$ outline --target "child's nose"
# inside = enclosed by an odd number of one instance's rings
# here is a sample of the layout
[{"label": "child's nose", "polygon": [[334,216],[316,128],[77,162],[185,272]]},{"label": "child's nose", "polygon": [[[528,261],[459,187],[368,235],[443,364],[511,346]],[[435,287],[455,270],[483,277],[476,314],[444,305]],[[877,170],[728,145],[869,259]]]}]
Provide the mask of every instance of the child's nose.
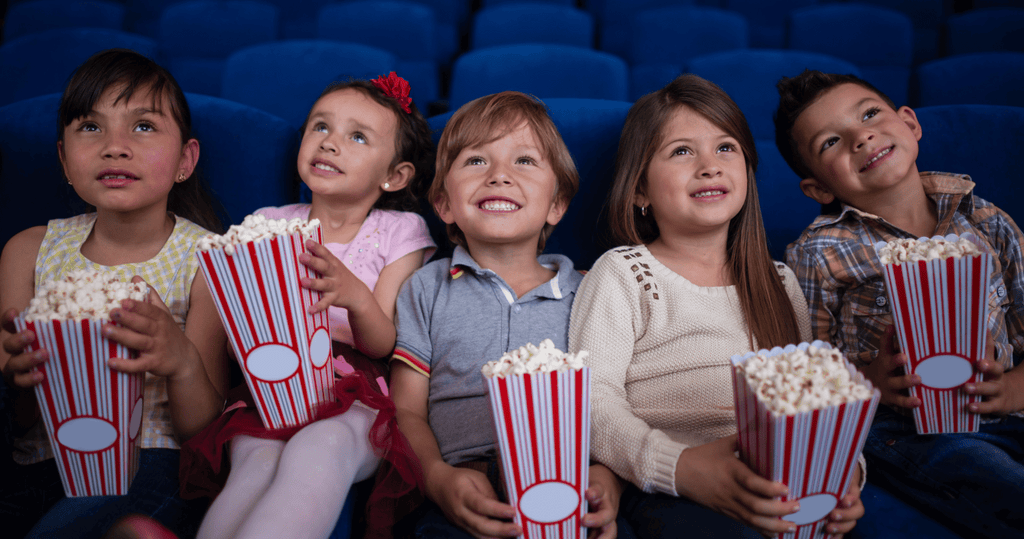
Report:
[{"label": "child's nose", "polygon": [[860,129],[856,134],[854,138],[854,144],[856,149],[861,149],[862,147],[873,139],[874,135],[873,131],[866,129]]},{"label": "child's nose", "polygon": [[105,139],[105,144],[103,148],[103,156],[107,158],[130,158],[132,154],[130,145],[125,137],[115,133],[109,133]]},{"label": "child's nose", "polygon": [[488,183],[492,185],[502,184],[509,185],[512,183],[512,177],[511,172],[507,167],[497,164],[492,167],[491,169]]},{"label": "child's nose", "polygon": [[338,145],[334,143],[331,137],[326,137],[321,141],[320,145],[320,149],[323,151],[335,154],[337,154],[339,150]]},{"label": "child's nose", "polygon": [[721,169],[720,165],[716,159],[711,157],[706,158],[701,158],[698,170],[700,176],[705,178],[717,176],[721,174]]}]

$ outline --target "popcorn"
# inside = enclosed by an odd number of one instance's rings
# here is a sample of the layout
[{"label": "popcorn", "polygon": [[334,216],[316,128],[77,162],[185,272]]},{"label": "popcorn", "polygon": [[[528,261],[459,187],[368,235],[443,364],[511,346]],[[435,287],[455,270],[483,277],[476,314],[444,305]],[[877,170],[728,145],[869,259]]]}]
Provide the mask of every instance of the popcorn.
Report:
[{"label": "popcorn", "polygon": [[108,319],[112,310],[119,307],[123,299],[145,301],[149,288],[144,282],[134,283],[122,281],[113,272],[81,271],[70,272],[61,279],[44,282],[38,289],[28,308],[23,315],[26,321],[39,322],[58,320]]},{"label": "popcorn", "polygon": [[873,393],[871,388],[853,379],[841,352],[835,349],[810,345],[806,350],[797,349],[777,355],[770,356],[762,351],[736,367],[744,376],[759,399],[776,415],[791,415],[854,401],[870,399]]},{"label": "popcorn", "polygon": [[550,339],[544,339],[538,347],[530,343],[510,352],[506,352],[499,360],[493,360],[484,365],[481,370],[483,375],[487,378],[526,374],[558,372],[565,372],[569,370],[579,370],[583,368],[583,361],[589,354],[585,350],[575,354],[567,354],[556,348]]},{"label": "popcorn", "polygon": [[882,264],[901,264],[907,262],[914,262],[950,258],[957,258],[982,254],[976,243],[965,237],[949,239],[941,237],[935,237],[928,239],[901,239],[888,242],[877,250]]},{"label": "popcorn", "polygon": [[315,229],[320,223],[318,219],[306,220],[299,218],[287,219],[269,219],[261,215],[247,215],[241,225],[232,225],[226,233],[222,235],[210,234],[200,239],[196,245],[199,250],[206,251],[222,247],[229,256],[235,253],[234,245],[246,243],[299,232],[304,236],[313,238]]}]

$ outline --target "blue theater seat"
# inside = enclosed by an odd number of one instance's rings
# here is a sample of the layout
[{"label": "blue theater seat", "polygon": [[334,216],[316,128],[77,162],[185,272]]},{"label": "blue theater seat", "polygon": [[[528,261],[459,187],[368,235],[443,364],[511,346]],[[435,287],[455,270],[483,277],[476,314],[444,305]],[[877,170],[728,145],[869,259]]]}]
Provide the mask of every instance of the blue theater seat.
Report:
[{"label": "blue theater seat", "polygon": [[227,59],[222,86],[222,97],[246,104],[271,113],[289,122],[296,129],[301,126],[310,108],[320,94],[331,82],[350,78],[371,79],[396,69],[396,57],[387,51],[363,45],[321,40],[286,40],[244,48],[234,53]]},{"label": "blue theater seat", "polygon": [[916,72],[918,91],[917,106],[929,106],[951,104],[976,104],[1024,106],[1024,52],[989,52],[954,56],[928,62],[919,66]]},{"label": "blue theater seat", "polygon": [[276,40],[279,32],[279,8],[269,3],[257,0],[192,0],[169,6],[160,16],[159,29],[159,41],[161,61],[185,91],[215,96],[220,96],[225,61],[230,54],[245,47]]},{"label": "blue theater seat", "polygon": [[115,47],[132,49],[147,57],[156,58],[157,44],[152,39],[116,30],[87,28],[49,30],[31,34],[9,41],[0,46],[0,72],[4,81],[0,86],[0,107],[20,100],[56,92],[62,92],[72,72],[82,63],[96,52]]},{"label": "blue theater seat", "polygon": [[519,90],[542,98],[569,97],[627,101],[628,80],[626,63],[618,57],[594,50],[560,45],[527,44],[481,49],[469,52],[457,59],[453,67],[449,106],[454,109],[477,97],[505,90]]},{"label": "blue theater seat", "polygon": [[951,3],[940,0],[858,0],[865,3],[901,12],[910,17],[914,26],[914,65],[931,60],[940,56],[940,32],[946,8],[944,4]]},{"label": "blue theater seat", "polygon": [[471,2],[467,0],[412,0],[418,3],[428,6],[434,10],[435,20],[437,27],[437,54],[442,66],[448,66],[461,47],[461,36],[466,34],[470,14]]},{"label": "blue theater seat", "polygon": [[329,5],[321,9],[318,16],[316,37],[320,39],[351,42],[372,46],[392,53],[397,59],[396,72],[411,83],[411,96],[421,110],[426,110],[429,103],[438,99],[440,95],[440,83],[435,19],[433,9],[421,4],[399,0],[374,1],[347,2]]},{"label": "blue theater seat", "polygon": [[525,2],[534,3],[540,3],[552,5],[575,7],[577,4],[576,0],[482,0],[481,3],[482,8],[488,8],[513,4],[520,4]]},{"label": "blue theater seat", "polygon": [[[613,181],[614,167],[620,133],[631,103],[622,101],[566,98],[552,98],[543,100],[575,163],[580,176],[580,188],[560,223],[546,243],[545,252],[564,254],[572,259],[577,269],[588,269],[603,252],[612,247],[604,206]],[[446,238],[443,225],[426,205],[424,213],[443,256],[450,256],[451,249]],[[429,118],[435,144],[439,140],[445,126],[453,112]]]},{"label": "blue theater seat", "polygon": [[951,16],[947,19],[946,46],[946,54],[953,55],[1000,51],[1009,51],[1024,52],[1024,8],[990,8],[988,9],[977,9]]},{"label": "blue theater seat", "polygon": [[588,48],[594,47],[595,25],[593,18],[589,13],[570,6],[529,1],[520,3],[509,3],[483,9],[475,14],[471,30],[470,49],[476,49],[514,44],[533,43],[559,44]]},{"label": "blue theater seat", "polygon": [[852,63],[827,55],[802,51],[756,49],[748,49],[700,56],[689,62],[688,71],[701,76],[721,86],[736,102],[744,113],[756,139],[774,139],[773,115],[778,105],[778,96],[776,84],[782,76],[790,77],[798,75],[805,69],[817,69],[827,72],[852,73],[860,76],[860,70]]},{"label": "blue theater seat", "polygon": [[591,7],[588,1],[588,9],[597,15],[597,22],[599,33],[599,49],[625,58],[629,53],[632,27],[629,23],[635,15],[642,11],[659,7],[692,5],[696,4],[695,0],[604,0]]},{"label": "blue theater seat", "polygon": [[[885,93],[897,104],[907,104],[909,82],[914,49],[913,40],[913,26],[910,18],[900,12],[865,4],[850,3],[814,6],[794,11],[790,16],[788,42],[788,48],[828,54],[848,61],[858,66],[864,78]],[[869,27],[871,39],[865,39],[865,27]]]},{"label": "blue theater seat", "polygon": [[632,42],[628,58],[631,81],[630,94],[633,99],[657,90],[666,85],[681,73],[690,60],[697,56],[717,52],[747,48],[749,41],[749,27],[746,19],[737,13],[716,8],[673,6],[642,11],[633,18]]},{"label": "blue theater seat", "polygon": [[918,169],[970,174],[976,185],[976,194],[994,203],[1011,215],[1018,224],[1024,223],[1024,187],[1019,180],[1020,159],[1020,145],[1024,138],[1024,108],[1017,107],[978,105],[946,105],[915,108],[923,133],[919,146]]},{"label": "blue theater seat", "polygon": [[104,28],[116,30],[122,30],[124,26],[125,10],[123,4],[99,0],[34,0],[10,5],[3,22],[3,40],[8,41],[32,33],[61,28]]},{"label": "blue theater seat", "polygon": [[792,11],[816,4],[818,0],[776,0],[768,4],[762,0],[724,0],[724,7],[745,16],[750,24],[750,47],[779,49],[784,47],[786,42],[786,27],[789,15]]},{"label": "blue theater seat", "polygon": [[774,260],[784,261],[786,246],[796,240],[802,232],[820,213],[821,205],[804,194],[799,187],[800,178],[790,168],[778,150],[773,139],[759,139],[755,141],[759,161],[756,175],[758,195],[770,251]]}]

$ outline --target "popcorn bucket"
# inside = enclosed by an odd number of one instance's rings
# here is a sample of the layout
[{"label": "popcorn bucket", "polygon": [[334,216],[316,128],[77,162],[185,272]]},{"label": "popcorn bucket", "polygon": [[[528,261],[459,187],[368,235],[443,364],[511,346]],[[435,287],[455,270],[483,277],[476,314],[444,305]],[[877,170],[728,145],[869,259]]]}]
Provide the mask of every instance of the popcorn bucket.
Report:
[{"label": "popcorn bucket", "polygon": [[110,370],[106,361],[112,357],[135,358],[138,353],[101,336],[101,328],[108,320],[28,321],[19,316],[14,322],[18,331],[32,330],[37,338],[26,350],[33,351],[44,348],[50,352],[50,360],[42,365],[45,378],[34,390],[67,497],[127,494],[139,466],[138,437],[142,421],[144,374],[128,374]]},{"label": "popcorn bucket", "polygon": [[[980,382],[983,376],[974,367],[976,362],[985,356],[988,333],[987,326],[989,307],[987,298],[989,278],[993,263],[991,254],[884,265],[885,280],[901,350],[908,356],[909,362],[904,369],[920,376],[923,383],[910,389],[910,395],[921,399],[923,405],[912,410],[918,434],[977,432],[980,424],[980,416],[967,411],[967,404],[981,401],[981,397],[960,390],[967,381]],[[876,251],[885,246],[883,241],[875,245]],[[959,237],[951,235],[945,239],[955,241]]]},{"label": "popcorn bucket", "polygon": [[[790,415],[775,416],[759,399],[738,368],[756,353],[732,356],[734,396],[737,416],[740,458],[756,473],[770,480],[785,483],[791,494],[782,500],[799,500],[800,511],[782,518],[798,525],[795,531],[779,535],[787,539],[819,538],[826,535],[827,516],[847,492],[880,398],[880,392],[873,388],[872,398]],[[807,343],[757,352],[771,356],[808,347]],[[853,381],[864,382],[864,376],[847,363]],[[809,344],[821,348],[832,348],[826,343],[815,341]]]},{"label": "popcorn bucket", "polygon": [[587,532],[580,521],[588,509],[584,495],[589,479],[590,403],[590,370],[585,367],[580,370],[487,378],[502,465],[509,502],[516,510],[515,522],[523,528],[525,539],[586,539]]},{"label": "popcorn bucket", "polygon": [[[196,253],[230,341],[265,426],[272,429],[303,425],[314,419],[312,413],[318,404],[333,401],[334,374],[330,363],[331,345],[327,310],[310,316],[307,309],[322,298],[322,293],[300,288],[300,277],[314,278],[320,276],[298,261],[298,256],[305,251],[303,234],[295,233]],[[322,242],[321,229],[316,227],[314,240]]]}]

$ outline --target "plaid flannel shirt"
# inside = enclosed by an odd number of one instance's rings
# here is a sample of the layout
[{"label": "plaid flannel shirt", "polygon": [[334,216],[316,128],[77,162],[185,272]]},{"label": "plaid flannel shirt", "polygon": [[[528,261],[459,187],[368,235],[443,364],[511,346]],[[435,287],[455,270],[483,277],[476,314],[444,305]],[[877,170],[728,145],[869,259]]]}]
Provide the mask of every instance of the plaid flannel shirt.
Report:
[{"label": "plaid flannel shirt", "polygon": [[[839,215],[820,215],[786,251],[786,261],[794,271],[808,301],[813,338],[832,343],[859,367],[871,362],[877,355],[881,336],[892,318],[884,281],[884,273],[873,246],[876,242],[915,237],[880,218],[844,204]],[[1024,351],[1024,273],[1022,267],[1021,230],[1007,214],[992,204],[972,194],[974,184],[967,175],[920,173],[926,193],[936,204],[938,220],[934,235],[975,233],[995,256],[989,289],[990,313],[988,323],[996,348],[996,357],[1007,370],[1013,367],[1015,355],[1019,357]]]}]

